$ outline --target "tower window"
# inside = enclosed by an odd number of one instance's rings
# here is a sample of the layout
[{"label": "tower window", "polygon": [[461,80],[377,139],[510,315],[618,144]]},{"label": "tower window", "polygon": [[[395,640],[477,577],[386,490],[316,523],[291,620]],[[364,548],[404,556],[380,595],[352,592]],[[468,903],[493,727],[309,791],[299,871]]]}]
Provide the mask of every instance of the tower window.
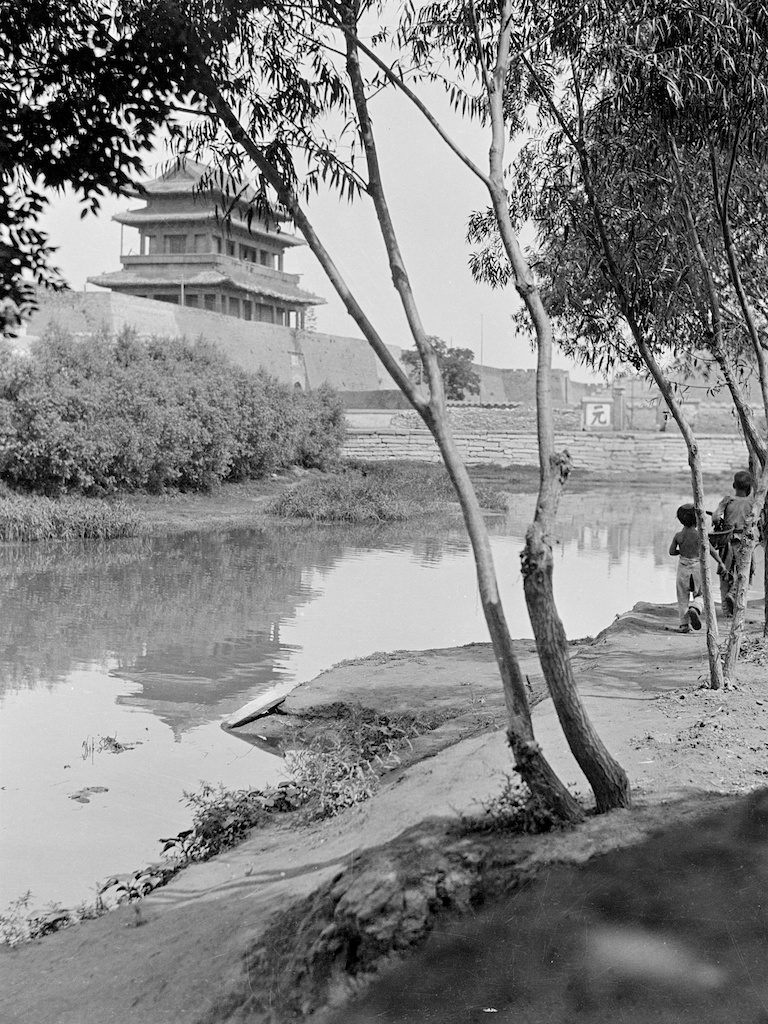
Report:
[{"label": "tower window", "polygon": [[187,235],[165,235],[165,241],[166,253],[171,254],[182,254],[186,252]]}]

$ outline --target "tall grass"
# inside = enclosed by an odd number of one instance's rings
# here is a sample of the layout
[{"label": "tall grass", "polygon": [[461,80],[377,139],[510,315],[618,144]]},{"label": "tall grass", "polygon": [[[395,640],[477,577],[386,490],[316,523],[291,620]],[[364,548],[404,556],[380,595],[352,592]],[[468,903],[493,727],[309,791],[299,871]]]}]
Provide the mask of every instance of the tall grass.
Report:
[{"label": "tall grass", "polygon": [[21,496],[0,496],[0,541],[30,541],[53,540],[108,539],[136,536],[141,532],[141,521],[139,515],[125,503],[99,500],[70,498],[57,500],[43,497]]},{"label": "tall grass", "polygon": [[[363,464],[351,467],[346,473],[329,477],[308,479],[274,499],[267,509],[271,514],[288,518],[300,518],[328,522],[367,523],[402,522],[432,514],[444,513],[456,505],[457,498],[444,467],[438,464],[394,462]],[[501,510],[506,508],[506,499],[495,488],[480,485],[476,488],[481,505],[488,509]]]},{"label": "tall grass", "polygon": [[382,481],[349,475],[307,480],[279,496],[268,505],[268,513],[288,518],[303,518],[317,521],[357,523],[402,522],[439,509],[442,502],[433,498],[427,503],[393,491]]}]

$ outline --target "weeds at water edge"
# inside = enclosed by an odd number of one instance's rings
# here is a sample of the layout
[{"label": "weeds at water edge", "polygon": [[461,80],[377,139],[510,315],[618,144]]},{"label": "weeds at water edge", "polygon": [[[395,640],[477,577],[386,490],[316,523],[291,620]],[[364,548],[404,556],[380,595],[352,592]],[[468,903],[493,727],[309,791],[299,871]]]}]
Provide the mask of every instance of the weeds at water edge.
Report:
[{"label": "weeds at water edge", "polygon": [[534,799],[529,789],[518,776],[504,773],[505,782],[498,794],[486,801],[479,802],[483,812],[475,816],[461,815],[460,830],[463,834],[497,832],[509,832],[531,834],[548,832],[559,827],[562,823]]},{"label": "weeds at water edge", "polygon": [[97,499],[73,498],[55,499],[14,494],[9,496],[0,496],[0,541],[25,542],[56,540],[110,539],[136,536],[142,531],[140,515],[124,502]]},{"label": "weeds at water edge", "polygon": [[[192,827],[173,837],[160,840],[168,860],[119,876],[113,876],[99,887],[95,903],[82,904],[70,911],[52,903],[42,912],[31,909],[32,897],[29,892],[13,902],[5,913],[0,913],[0,943],[13,947],[103,914],[125,903],[133,904],[167,882],[186,864],[206,860],[242,841],[252,828],[264,825],[270,815],[301,811],[300,823],[333,816],[345,808],[372,796],[379,784],[379,775],[400,765],[398,751],[410,746],[410,740],[435,726],[407,716],[384,716],[365,708],[340,706],[339,715],[328,722],[329,730],[305,741],[302,749],[288,750],[285,762],[293,778],[272,788],[234,791],[203,784],[198,792],[183,794],[193,813]],[[294,741],[302,742],[299,731]]]}]

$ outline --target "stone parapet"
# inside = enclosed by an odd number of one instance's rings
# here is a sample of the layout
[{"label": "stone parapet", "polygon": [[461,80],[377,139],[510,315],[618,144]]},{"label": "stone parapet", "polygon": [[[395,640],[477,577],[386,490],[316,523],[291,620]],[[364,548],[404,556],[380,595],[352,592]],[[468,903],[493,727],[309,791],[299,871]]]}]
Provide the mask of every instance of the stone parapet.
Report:
[{"label": "stone parapet", "polygon": [[[682,436],[676,433],[634,434],[622,433],[590,434],[583,431],[557,434],[556,445],[569,451],[575,468],[616,475],[631,480],[633,473],[678,473],[688,471],[688,453]],[[408,459],[420,461],[439,461],[440,456],[434,440],[426,429],[391,429],[365,430],[350,428],[343,451],[344,458],[375,461],[393,459]],[[455,431],[454,436],[462,458],[471,463],[491,463],[503,465],[539,465],[536,434],[507,432],[475,433]],[[705,435],[697,437],[704,472],[710,474],[729,473],[745,467],[747,459],[743,440],[737,435]]]}]

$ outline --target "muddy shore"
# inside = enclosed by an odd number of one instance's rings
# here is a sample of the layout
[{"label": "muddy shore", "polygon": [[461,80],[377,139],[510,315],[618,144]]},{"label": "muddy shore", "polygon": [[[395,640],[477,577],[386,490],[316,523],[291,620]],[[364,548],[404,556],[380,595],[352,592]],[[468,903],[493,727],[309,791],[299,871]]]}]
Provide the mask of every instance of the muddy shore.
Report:
[{"label": "muddy shore", "polygon": [[[748,870],[736,876],[743,897],[768,878],[768,813],[741,809],[735,800],[765,784],[768,746],[768,673],[760,638],[763,601],[749,608],[748,632],[754,656],[740,667],[738,688],[722,693],[701,688],[708,670],[704,636],[676,634],[673,606],[639,605],[594,639],[573,645],[574,669],[590,718],[631,779],[634,809],[591,818],[575,829],[535,836],[473,830],[467,822],[497,796],[512,768],[503,730],[503,701],[490,645],[377,655],[338,666],[292,692],[278,716],[244,727],[255,735],[278,738],[289,722],[320,726],[334,707],[361,703],[391,715],[400,710],[432,718],[435,727],[416,738],[372,798],[329,820],[298,829],[285,820],[254,832],[244,843],[208,862],[192,866],[141,902],[14,950],[0,949],[4,1021],[43,1024],[175,1024],[179,1022],[326,1020],[479,1020],[486,1011],[498,1012],[497,1020],[564,1021],[576,1013],[585,1021],[617,1019],[611,1000],[620,998],[625,1020],[648,1020],[622,990],[601,995],[600,1012],[583,1010],[595,994],[588,988],[573,995],[573,970],[563,953],[557,1001],[495,982],[512,968],[496,969],[484,990],[474,969],[471,998],[455,1012],[441,1001],[449,986],[435,975],[435,949],[448,942],[438,962],[455,964],[455,941],[470,959],[494,937],[511,951],[510,913],[479,934],[458,939],[447,934],[523,893],[539,893],[530,907],[521,902],[516,929],[542,915],[552,872],[572,872],[558,883],[574,894],[582,882],[589,892],[604,891],[586,873],[616,856],[654,846],[658,830],[701,829],[710,815],[721,815],[727,835],[748,834]],[[705,951],[696,935],[712,895],[703,882],[699,897],[687,877],[654,912],[614,895],[610,913],[573,896],[567,925],[560,905],[548,926],[567,946],[579,916],[634,914],[646,925],[661,922],[696,964],[716,955],[722,974],[700,972],[713,986],[685,992],[685,1006],[670,1002],[677,1016],[656,1015],[652,1020],[716,1020],[701,1009],[741,1006],[731,1018],[757,1022],[768,1000],[766,973],[753,974],[763,932],[740,921],[725,922],[736,938]],[[533,711],[536,736],[561,777],[588,802],[588,788],[564,741],[550,699],[541,699]],[[664,872],[683,878],[668,847],[630,872],[633,885],[651,893]],[[372,976],[394,979],[418,961],[418,975],[406,983],[414,1004],[406,1007],[376,987],[359,1003]],[[517,648],[534,697],[542,691],[533,644],[522,640]],[[732,873],[732,847],[722,842],[721,868]]]}]

